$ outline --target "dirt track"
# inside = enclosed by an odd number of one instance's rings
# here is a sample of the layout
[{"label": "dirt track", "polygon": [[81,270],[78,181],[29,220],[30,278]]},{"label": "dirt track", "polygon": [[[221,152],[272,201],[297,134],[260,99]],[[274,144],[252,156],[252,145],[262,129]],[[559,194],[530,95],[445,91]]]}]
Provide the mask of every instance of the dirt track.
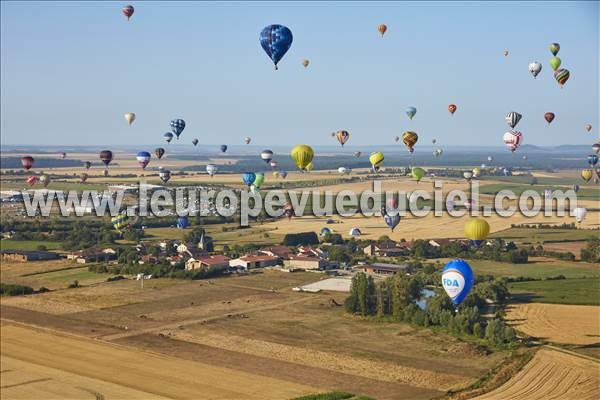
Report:
[{"label": "dirt track", "polygon": [[568,344],[588,345],[600,342],[600,307],[596,306],[566,305],[535,303],[509,305],[507,319],[512,326],[528,335],[539,338],[545,341]]},{"label": "dirt track", "polygon": [[[79,387],[95,388],[101,395],[106,381],[115,398],[153,398],[162,397],[184,399],[241,399],[283,399],[318,392],[317,388],[235,370],[175,358],[82,338],[51,333],[23,327],[3,324],[1,337],[3,365],[6,361],[7,369],[20,368],[30,372],[23,375],[24,379],[13,378],[12,388],[21,387],[15,397],[26,397],[35,393],[35,389],[30,392],[24,391],[23,384],[34,385],[38,382],[44,382],[44,397],[47,392],[45,388],[49,380],[55,379],[56,374],[44,372],[43,367],[69,374],[69,379],[62,379],[68,386],[60,393],[63,399]],[[90,379],[101,381],[97,387]],[[17,360],[25,364],[20,366],[12,360]],[[80,394],[71,398],[82,398]]]},{"label": "dirt track", "polygon": [[521,371],[502,386],[491,392],[473,399],[476,400],[536,400],[559,399],[593,400],[600,398],[600,363],[555,350],[541,349],[534,357]]}]

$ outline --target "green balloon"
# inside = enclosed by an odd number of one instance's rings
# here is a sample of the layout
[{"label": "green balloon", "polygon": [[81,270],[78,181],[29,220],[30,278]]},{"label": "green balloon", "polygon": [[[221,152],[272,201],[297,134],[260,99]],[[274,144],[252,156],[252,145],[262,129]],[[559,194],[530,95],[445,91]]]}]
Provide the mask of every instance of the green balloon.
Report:
[{"label": "green balloon", "polygon": [[257,173],[254,181],[252,184],[255,189],[259,189],[265,179],[265,177],[263,173]]},{"label": "green balloon", "polygon": [[416,168],[412,168],[411,173],[413,178],[417,180],[417,182],[421,180],[425,174],[425,170],[424,169],[419,167],[414,167]]},{"label": "green balloon", "polygon": [[558,43],[553,43],[549,46],[551,53],[555,56],[556,56],[560,49],[560,44]]},{"label": "green balloon", "polygon": [[561,63],[561,59],[559,57],[555,56],[550,59],[550,64],[553,70],[555,71],[559,68],[560,68]]}]

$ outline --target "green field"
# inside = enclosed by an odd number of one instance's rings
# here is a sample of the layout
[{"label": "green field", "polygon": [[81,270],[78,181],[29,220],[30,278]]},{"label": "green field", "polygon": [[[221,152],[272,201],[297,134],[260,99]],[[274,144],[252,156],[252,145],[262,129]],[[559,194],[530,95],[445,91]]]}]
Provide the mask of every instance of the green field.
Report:
[{"label": "green field", "polygon": [[28,251],[37,250],[37,246],[44,245],[49,250],[53,250],[60,249],[60,242],[46,241],[36,241],[24,240],[22,241],[18,240],[4,239],[0,241],[0,250],[17,250]]},{"label": "green field", "polygon": [[21,277],[18,283],[27,285],[36,288],[42,287],[43,286],[52,289],[58,289],[65,288],[70,284],[77,280],[83,286],[106,281],[108,277],[114,276],[113,274],[101,273],[97,273],[88,271],[88,266],[67,269],[41,273]]},{"label": "green field", "polygon": [[546,303],[582,305],[600,305],[600,279],[566,279],[564,280],[548,280],[510,283],[508,287],[514,300],[527,302],[530,301]]},{"label": "green field", "polygon": [[595,236],[596,237],[600,236],[600,231],[596,230],[570,229],[547,229],[525,228],[511,228],[506,230],[497,232],[490,234],[489,238],[501,238],[508,241],[515,241],[525,243],[542,243],[548,241],[574,241],[585,240]]},{"label": "green field", "polygon": [[506,263],[484,260],[469,260],[469,263],[476,274],[480,274],[493,275],[499,277],[519,277],[544,278],[552,276],[563,275],[568,278],[580,278],[587,277],[600,278],[600,268],[596,265],[589,263],[581,262],[555,261],[531,262],[527,264],[518,264]]}]

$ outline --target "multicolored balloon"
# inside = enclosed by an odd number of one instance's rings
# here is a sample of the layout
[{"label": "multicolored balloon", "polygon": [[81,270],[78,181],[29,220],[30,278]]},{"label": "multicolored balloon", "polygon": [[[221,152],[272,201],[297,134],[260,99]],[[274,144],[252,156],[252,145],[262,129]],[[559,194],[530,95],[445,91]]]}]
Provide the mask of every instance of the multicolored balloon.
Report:
[{"label": "multicolored balloon", "polygon": [[130,222],[129,217],[126,213],[122,213],[112,218],[111,219],[111,223],[116,231],[121,234],[122,234],[124,230],[130,228]]},{"label": "multicolored balloon", "polygon": [[67,153],[65,152],[60,152],[59,154],[59,158],[61,159],[65,159],[67,157]]},{"label": "multicolored balloon", "polygon": [[595,143],[592,145],[592,149],[595,154],[599,154],[600,152],[600,143]]},{"label": "multicolored balloon", "polygon": [[134,13],[134,8],[132,5],[128,5],[124,7],[123,7],[121,11],[125,17],[126,15],[128,22]]},{"label": "multicolored balloon", "polygon": [[163,183],[167,183],[170,180],[171,176],[171,171],[167,169],[162,169],[160,170],[159,171],[159,177]]},{"label": "multicolored balloon", "polygon": [[157,158],[160,159],[161,159],[165,152],[165,149],[163,148],[156,148],[154,152]]},{"label": "multicolored balloon", "polygon": [[362,154],[361,151],[356,151],[353,153],[354,157],[359,158],[360,158],[361,154]]},{"label": "multicolored balloon", "polygon": [[279,165],[277,161],[273,160],[268,164],[274,169],[277,169],[278,165]]},{"label": "multicolored balloon", "polygon": [[35,161],[33,157],[29,156],[25,156],[21,157],[21,162],[24,169],[27,170],[31,169],[33,166]]},{"label": "multicolored balloon", "polygon": [[272,150],[266,149],[267,150],[263,150],[260,154],[261,159],[266,163],[268,164],[273,158],[273,154],[274,154]]},{"label": "multicolored balloon", "polygon": [[560,50],[560,44],[558,43],[551,43],[549,47],[551,52],[554,55],[552,56],[556,56]]},{"label": "multicolored balloon", "polygon": [[350,135],[348,131],[344,130],[338,130],[336,133],[336,137],[339,143],[343,146],[349,139]]},{"label": "multicolored balloon", "polygon": [[149,152],[145,151],[141,151],[137,153],[136,158],[138,162],[138,163],[144,170],[146,167],[149,163],[151,158],[151,154]]},{"label": "multicolored balloon", "polygon": [[449,104],[448,107],[448,111],[452,114],[454,114],[457,109],[457,106],[454,104]]},{"label": "multicolored balloon", "polygon": [[242,174],[242,180],[245,185],[249,187],[253,184],[256,178],[256,174],[252,172],[246,172]]},{"label": "multicolored balloon", "polygon": [[292,45],[293,37],[292,33],[289,28],[282,25],[275,24],[265,27],[260,34],[260,43],[263,49],[274,63],[275,70],[277,70],[279,62]]},{"label": "multicolored balloon", "polygon": [[382,152],[377,151],[370,154],[369,160],[372,166],[372,168],[374,172],[378,172],[380,169],[382,165],[384,160],[384,156]]},{"label": "multicolored balloon", "polygon": [[183,131],[185,129],[186,125],[185,121],[182,119],[172,119],[170,123],[171,128],[177,139],[178,140],[180,135]]},{"label": "multicolored balloon", "polygon": [[26,179],[26,183],[31,187],[34,186],[38,179],[36,176],[30,176]]},{"label": "multicolored balloon", "polygon": [[259,172],[255,174],[255,178],[251,185],[251,189],[254,190],[252,191],[260,189],[261,186],[265,179],[265,177],[264,173],[260,172]]},{"label": "multicolored balloon", "polygon": [[511,128],[516,128],[514,127],[518,124],[522,117],[522,115],[517,112],[512,111],[508,113],[507,114],[505,118],[505,119],[507,123]]},{"label": "multicolored balloon", "polygon": [[446,264],[442,272],[442,285],[447,294],[450,298],[454,305],[458,307],[467,296],[474,284],[474,277],[473,272],[469,264],[465,261],[461,259],[455,259]]},{"label": "multicolored balloon", "polygon": [[418,136],[416,132],[411,131],[407,131],[402,134],[402,140],[405,145],[411,154],[414,150],[414,146],[417,142],[418,140]]},{"label": "multicolored balloon", "polygon": [[566,83],[570,76],[570,74],[569,70],[565,69],[559,69],[554,72],[554,76],[556,80],[560,86],[561,88]]},{"label": "multicolored balloon", "polygon": [[386,212],[383,216],[385,222],[392,232],[399,223],[401,219],[400,215],[399,214],[393,215],[388,215]]},{"label": "multicolored balloon", "polygon": [[503,139],[504,143],[508,148],[511,152],[515,152],[521,144],[523,139],[523,136],[521,132],[516,130],[510,130],[504,134]]}]

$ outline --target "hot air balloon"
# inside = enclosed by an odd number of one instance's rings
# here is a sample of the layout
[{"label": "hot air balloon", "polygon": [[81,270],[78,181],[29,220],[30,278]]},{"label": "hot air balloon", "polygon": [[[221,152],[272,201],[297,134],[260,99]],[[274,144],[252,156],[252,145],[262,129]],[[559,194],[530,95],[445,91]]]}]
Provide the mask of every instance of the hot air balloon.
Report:
[{"label": "hot air balloon", "polygon": [[394,140],[396,143],[399,142],[400,138],[399,136],[395,136]]},{"label": "hot air balloon", "polygon": [[589,156],[588,154],[588,164],[592,167],[593,167],[598,163],[599,159],[598,155],[594,154],[590,154]]},{"label": "hot air balloon", "polygon": [[278,166],[278,162],[274,160],[273,160],[269,163],[271,167],[271,168],[276,169]]},{"label": "hot air balloon", "polygon": [[528,68],[530,73],[532,74],[535,79],[540,72],[541,72],[542,68],[542,64],[536,61],[529,64]]},{"label": "hot air balloon", "polygon": [[45,187],[47,187],[50,182],[50,178],[48,175],[44,174],[39,177],[39,182]]},{"label": "hot air balloon", "polygon": [[566,83],[570,76],[570,74],[569,70],[565,69],[559,69],[554,72],[554,76],[556,80],[560,86],[561,87]]},{"label": "hot air balloon", "polygon": [[116,231],[121,234],[122,234],[124,230],[128,229],[130,226],[130,222],[129,217],[126,213],[122,213],[112,218],[111,219],[111,223]]},{"label": "hot air balloon", "polygon": [[134,12],[134,8],[132,5],[128,5],[124,7],[121,9],[123,15],[127,17],[127,20],[131,20],[130,19]]},{"label": "hot air balloon", "polygon": [[384,160],[384,156],[382,152],[377,151],[370,154],[369,160],[372,165],[372,167],[373,171],[378,172],[380,169]]},{"label": "hot air balloon", "polygon": [[492,162],[493,161],[493,157],[492,156],[488,156],[487,158],[488,162]]},{"label": "hot air balloon", "polygon": [[134,121],[135,121],[136,117],[135,113],[129,112],[128,112],[124,114],[124,117],[128,124],[131,126]]},{"label": "hot air balloon", "polygon": [[32,168],[35,160],[34,159],[33,157],[29,156],[23,156],[22,158],[21,156],[21,161],[22,165],[25,170],[28,170]]},{"label": "hot air balloon", "polygon": [[513,128],[518,124],[522,117],[522,115],[517,112],[511,111],[506,115],[505,119],[508,125],[512,128]]},{"label": "hot air balloon", "polygon": [[435,138],[433,138],[431,142],[433,143],[431,144],[436,144],[437,143],[437,139]]},{"label": "hot air balloon", "polygon": [[592,125],[588,123],[588,124],[585,125],[585,129],[589,132],[591,131],[592,127]]},{"label": "hot air balloon", "polygon": [[288,176],[288,172],[286,171],[279,171],[279,176],[283,179],[284,179]]},{"label": "hot air balloon", "polygon": [[256,178],[256,175],[252,172],[246,172],[242,174],[242,180],[245,185],[249,187],[252,185]]},{"label": "hot air balloon", "polygon": [[505,57],[509,55],[509,51],[508,50],[504,50],[503,54],[504,54]]},{"label": "hot air balloon", "polygon": [[415,107],[411,106],[409,107],[407,107],[405,111],[406,115],[412,120],[415,115],[417,111],[417,110]]},{"label": "hot air balloon", "polygon": [[418,140],[418,136],[417,133],[411,131],[407,131],[402,134],[402,140],[405,145],[411,154],[414,151],[413,148],[415,144],[416,144]]},{"label": "hot air balloon", "polygon": [[149,152],[145,151],[141,151],[137,153],[136,158],[138,162],[138,164],[143,168],[141,169],[145,169],[148,164],[149,163],[151,158],[151,154]]},{"label": "hot air balloon", "polygon": [[384,221],[389,228],[393,231],[395,227],[400,223],[401,218],[399,214],[393,215],[388,215],[387,213],[383,215]]},{"label": "hot air balloon", "polygon": [[474,278],[472,270],[468,263],[461,259],[456,259],[450,261],[444,268],[442,272],[442,285],[447,294],[455,306],[458,307],[462,301],[466,298],[474,284]]},{"label": "hot air balloon", "polygon": [[89,177],[87,173],[83,172],[85,173],[81,173],[80,178],[81,183],[83,183],[87,181],[88,177]]},{"label": "hot air balloon", "polygon": [[330,136],[333,138],[336,136],[336,132],[331,132]]},{"label": "hot air balloon", "polygon": [[192,143],[195,147],[198,143],[200,141],[196,138],[195,137],[192,141]]},{"label": "hot air balloon", "polygon": [[378,26],[378,32],[380,33],[381,37],[383,37],[387,30],[387,26],[385,24],[381,24],[379,25]]},{"label": "hot air balloon", "polygon": [[59,154],[59,158],[64,159],[67,157],[67,153],[65,152],[60,152]]},{"label": "hot air balloon", "polygon": [[26,179],[26,183],[31,187],[38,181],[38,178],[35,176],[30,176]]},{"label": "hot air balloon", "polygon": [[251,138],[249,137],[245,137],[244,139],[244,143],[247,144],[249,144],[251,142]]},{"label": "hot air balloon", "polygon": [[218,167],[214,164],[207,164],[206,167],[206,172],[212,177],[215,175],[218,169]]},{"label": "hot air balloon", "polygon": [[90,169],[92,165],[93,164],[89,161],[85,161],[84,164],[85,169]]},{"label": "hot air balloon", "polygon": [[555,114],[552,112],[546,112],[544,115],[545,120],[550,124],[554,119],[555,118]]},{"label": "hot air balloon", "polygon": [[297,145],[291,150],[290,155],[291,158],[300,170],[305,170],[312,161],[314,156],[314,151],[310,146],[306,145]]},{"label": "hot air balloon", "polygon": [[580,187],[578,184],[574,184],[572,185],[572,189],[576,194],[579,191]]},{"label": "hot air balloon", "polygon": [[225,153],[227,151],[228,147],[227,145],[221,145],[220,147],[220,151],[223,153]]},{"label": "hot air balloon", "polygon": [[473,173],[470,171],[465,171],[464,173],[463,171],[463,176],[466,180],[470,181],[473,176]]},{"label": "hot air balloon", "polygon": [[348,174],[351,172],[351,169],[344,167],[339,167],[338,169],[338,173],[343,175]]},{"label": "hot air balloon", "polygon": [[161,159],[165,152],[165,149],[163,148],[156,148],[154,152],[157,158],[160,159]]},{"label": "hot air balloon", "polygon": [[418,182],[425,176],[425,171],[424,169],[419,167],[414,167],[416,168],[412,168],[411,173],[412,177]]},{"label": "hot air balloon", "polygon": [[170,180],[171,176],[171,171],[167,169],[161,169],[159,172],[159,177],[163,183],[167,183]]},{"label": "hot air balloon", "polygon": [[584,220],[587,214],[587,209],[582,207],[578,207],[573,210],[573,215],[574,215],[577,222],[580,223]]},{"label": "hot air balloon", "polygon": [[550,63],[552,69],[555,71],[559,68],[561,64],[561,60],[559,57],[555,56],[552,58],[551,58],[549,63]]},{"label": "hot air balloon", "polygon": [[289,202],[287,202],[284,206],[284,214],[288,219],[288,221],[291,220],[291,219],[294,214],[294,212],[292,204]]},{"label": "hot air balloon", "polygon": [[182,229],[184,229],[188,227],[189,225],[189,220],[187,216],[182,216],[177,218],[177,228]]},{"label": "hot air balloon", "polygon": [[551,43],[549,47],[552,54],[555,56],[557,55],[560,49],[560,47],[559,43]]},{"label": "hot air balloon", "polygon": [[308,59],[303,59],[301,63],[302,63],[302,64],[306,69],[309,66],[310,62]]},{"label": "hot air balloon", "polygon": [[258,190],[261,186],[265,179],[264,173],[259,172],[255,174],[255,178],[253,182],[252,183],[252,190]]},{"label": "hot air balloon", "polygon": [[481,174],[481,169],[477,167],[474,167],[472,171],[472,177],[474,178],[478,178]]},{"label": "hot air balloon", "polygon": [[592,145],[592,149],[595,154],[599,154],[600,152],[600,143],[595,143]]},{"label": "hot air balloon", "polygon": [[293,40],[292,32],[285,26],[274,24],[276,25],[269,25],[262,30],[260,34],[260,43],[263,49],[274,63],[275,70],[278,70],[278,63],[290,48]]},{"label": "hot air balloon", "polygon": [[327,227],[323,227],[320,232],[320,236],[323,236],[328,235],[332,233],[331,229]]},{"label": "hot air balloon", "polygon": [[361,236],[361,232],[359,228],[355,227],[354,227],[349,230],[349,235],[353,237],[357,237]]},{"label": "hot air balloon", "polygon": [[163,135],[163,136],[167,143],[170,143],[172,140],[174,135],[170,132],[168,132]]},{"label": "hot air balloon", "polygon": [[176,138],[178,139],[180,135],[183,131],[185,129],[186,125],[185,121],[182,119],[174,119],[172,120],[171,120],[170,124],[173,134],[175,134]]},{"label": "hot air balloon", "polygon": [[348,131],[344,130],[338,130],[336,134],[336,137],[339,143],[343,146],[349,139],[350,135]]},{"label": "hot air balloon", "polygon": [[272,172],[272,174],[275,178],[279,178],[280,176],[280,175],[279,171],[276,170]]},{"label": "hot air balloon", "polygon": [[442,155],[443,151],[442,149],[438,148],[436,148],[433,152],[433,154],[436,158]]},{"label": "hot air balloon", "polygon": [[101,160],[107,168],[110,163],[113,159],[113,155],[112,151],[108,150],[104,150],[100,152],[100,158]]},{"label": "hot air balloon", "polygon": [[312,161],[306,166],[306,171],[309,172],[313,170],[314,169],[314,165]]},{"label": "hot air balloon", "polygon": [[269,164],[273,157],[273,151],[266,149],[268,150],[263,150],[260,154],[261,159],[266,163]]},{"label": "hot air balloon", "polygon": [[448,107],[448,111],[452,114],[454,114],[457,109],[457,106],[454,104],[449,104]]},{"label": "hot air balloon", "polygon": [[523,139],[522,133],[516,130],[512,130],[507,132],[503,135],[503,140],[506,146],[512,151],[510,152],[515,152],[521,144]]},{"label": "hot air balloon", "polygon": [[464,232],[467,238],[474,244],[478,246],[486,239],[489,233],[490,229],[489,225],[486,220],[479,218],[472,218],[467,221],[464,227]]},{"label": "hot air balloon", "polygon": [[354,157],[358,158],[360,157],[362,153],[360,151],[356,151],[353,153]]}]

